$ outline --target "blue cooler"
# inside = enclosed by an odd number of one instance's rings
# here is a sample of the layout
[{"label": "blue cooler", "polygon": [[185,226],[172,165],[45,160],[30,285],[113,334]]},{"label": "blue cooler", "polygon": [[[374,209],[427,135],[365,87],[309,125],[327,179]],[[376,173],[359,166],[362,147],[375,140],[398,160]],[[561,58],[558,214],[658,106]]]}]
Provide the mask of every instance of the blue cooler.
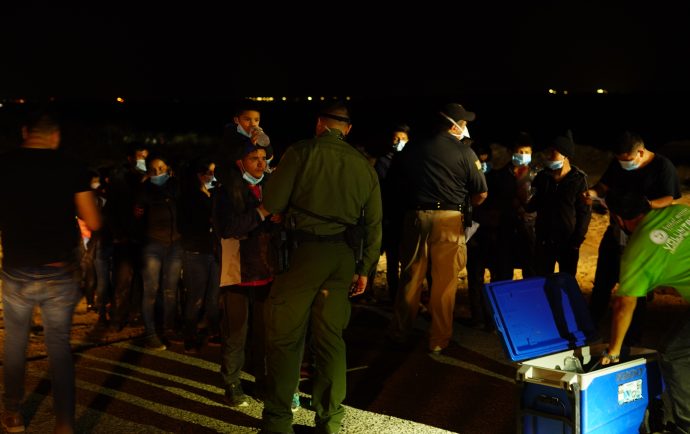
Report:
[{"label": "blue cooler", "polygon": [[[555,274],[546,278],[540,277],[514,281],[493,282],[485,285],[484,290],[507,355],[512,360],[518,362],[517,381],[519,398],[518,421],[518,433],[564,434],[613,434],[646,432],[646,411],[651,398],[659,396],[662,390],[662,382],[655,351],[642,348],[631,348],[628,356],[622,358],[622,362],[589,372],[607,345],[588,346],[598,336],[590,318],[589,311],[576,280],[568,274]],[[567,358],[571,363],[576,356],[584,369],[564,370]]]}]

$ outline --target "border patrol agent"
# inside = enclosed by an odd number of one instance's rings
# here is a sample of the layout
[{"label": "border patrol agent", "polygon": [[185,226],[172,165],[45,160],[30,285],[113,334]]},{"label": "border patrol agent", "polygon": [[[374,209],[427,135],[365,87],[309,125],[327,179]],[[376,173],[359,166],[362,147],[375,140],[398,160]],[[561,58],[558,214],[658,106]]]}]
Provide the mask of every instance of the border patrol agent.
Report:
[{"label": "border patrol agent", "polygon": [[[336,103],[319,114],[316,126],[316,138],[299,142],[287,149],[278,167],[265,187],[263,206],[267,215],[287,212],[286,219],[294,221],[294,238],[297,242],[288,271],[276,277],[269,297],[267,333],[268,390],[263,413],[263,433],[292,433],[291,400],[298,384],[306,331],[309,324],[316,368],[312,395],[317,433],[338,433],[345,413],[342,403],[346,394],[346,351],[342,333],[349,321],[350,313],[348,290],[352,285],[351,295],[361,294],[366,287],[368,273],[379,257],[382,211],[378,178],[368,159],[344,140],[351,128],[349,110],[341,103]],[[362,261],[356,262],[353,250],[346,241],[345,228],[361,219],[364,226]]]}]

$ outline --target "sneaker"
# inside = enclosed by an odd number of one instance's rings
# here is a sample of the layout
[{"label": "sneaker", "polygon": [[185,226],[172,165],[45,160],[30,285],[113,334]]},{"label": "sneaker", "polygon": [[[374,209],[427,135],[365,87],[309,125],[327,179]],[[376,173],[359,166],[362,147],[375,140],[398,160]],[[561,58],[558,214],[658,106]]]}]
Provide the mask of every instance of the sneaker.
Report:
[{"label": "sneaker", "polygon": [[294,393],[292,398],[291,407],[291,411],[294,412],[292,413],[297,412],[301,405],[300,401],[300,397],[298,393]]},{"label": "sneaker", "polygon": [[173,329],[166,329],[164,332],[164,339],[169,342],[173,344],[180,344],[184,343],[184,336],[180,333],[176,331]]},{"label": "sneaker", "polygon": [[167,349],[166,345],[163,343],[157,335],[153,335],[146,338],[144,342],[144,348],[154,351],[163,351]]},{"label": "sneaker", "polygon": [[6,433],[17,433],[25,431],[24,421],[21,413],[17,412],[5,411],[2,416],[2,426]]},{"label": "sneaker", "polygon": [[227,405],[231,407],[244,407],[249,405],[248,398],[244,393],[241,385],[239,382],[226,387],[225,393],[224,400]]},{"label": "sneaker", "polygon": [[439,346],[435,346],[431,351],[431,354],[436,355],[441,355],[441,354],[443,350],[444,349]]},{"label": "sneaker", "polygon": [[185,354],[196,355],[200,354],[201,350],[201,344],[195,339],[191,339],[189,338],[185,340],[184,345],[184,352]]}]

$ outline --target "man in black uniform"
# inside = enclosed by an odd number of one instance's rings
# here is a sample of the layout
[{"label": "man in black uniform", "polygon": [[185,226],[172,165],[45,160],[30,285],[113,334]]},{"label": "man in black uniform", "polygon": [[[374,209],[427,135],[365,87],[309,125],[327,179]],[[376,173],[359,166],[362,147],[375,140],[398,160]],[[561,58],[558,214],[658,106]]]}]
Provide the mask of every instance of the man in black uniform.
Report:
[{"label": "man in black uniform", "polygon": [[452,334],[453,320],[458,274],[465,267],[466,259],[463,213],[466,196],[470,195],[473,205],[479,205],[487,196],[487,186],[478,158],[470,147],[460,142],[468,122],[475,119],[475,113],[467,111],[460,104],[446,104],[440,113],[438,132],[430,139],[409,145],[402,153],[402,181],[410,199],[403,223],[403,238],[401,248],[401,260],[403,267],[399,291],[396,298],[394,317],[391,326],[392,338],[397,341],[405,341],[418,312],[422,281],[426,275],[427,265],[430,257],[432,282],[430,303],[429,308],[432,318],[428,349],[437,354],[448,346]]}]

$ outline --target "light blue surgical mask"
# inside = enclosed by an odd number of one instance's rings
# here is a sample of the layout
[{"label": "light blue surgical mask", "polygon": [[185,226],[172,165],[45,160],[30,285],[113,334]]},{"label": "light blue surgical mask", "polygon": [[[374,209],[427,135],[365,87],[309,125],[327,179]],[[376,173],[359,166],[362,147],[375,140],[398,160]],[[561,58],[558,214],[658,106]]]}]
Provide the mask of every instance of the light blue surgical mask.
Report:
[{"label": "light blue surgical mask", "polygon": [[261,182],[264,177],[264,174],[260,175],[262,176],[258,178],[253,177],[252,175],[245,171],[243,174],[243,179],[252,185],[256,185]]},{"label": "light blue surgical mask", "polygon": [[251,137],[250,133],[247,133],[241,125],[237,124],[237,131],[238,133],[243,135],[249,138],[251,138]]},{"label": "light blue surgical mask", "polygon": [[145,159],[137,159],[136,162],[136,169],[141,172],[144,173],[146,172],[146,166]]},{"label": "light blue surgical mask", "polygon": [[152,176],[149,178],[152,183],[158,186],[162,186],[163,185],[167,182],[170,177],[169,173],[164,173],[160,175]]},{"label": "light blue surgical mask", "polygon": [[531,161],[531,154],[522,154],[516,153],[512,155],[512,161],[513,165],[518,166],[524,166],[528,165]]},{"label": "light blue surgical mask", "polygon": [[630,171],[638,169],[641,165],[634,160],[624,161],[618,160],[619,163],[624,170]]},{"label": "light blue surgical mask", "polygon": [[491,169],[492,167],[490,163],[483,161],[485,162],[481,162],[481,171],[484,173],[488,173]]},{"label": "light blue surgical mask", "polygon": [[215,187],[214,183],[218,181],[217,180],[214,175],[214,177],[213,178],[204,184],[206,189],[209,190]]},{"label": "light blue surgical mask", "polygon": [[564,160],[547,160],[546,163],[546,167],[551,170],[558,170],[562,169],[564,164]]}]

